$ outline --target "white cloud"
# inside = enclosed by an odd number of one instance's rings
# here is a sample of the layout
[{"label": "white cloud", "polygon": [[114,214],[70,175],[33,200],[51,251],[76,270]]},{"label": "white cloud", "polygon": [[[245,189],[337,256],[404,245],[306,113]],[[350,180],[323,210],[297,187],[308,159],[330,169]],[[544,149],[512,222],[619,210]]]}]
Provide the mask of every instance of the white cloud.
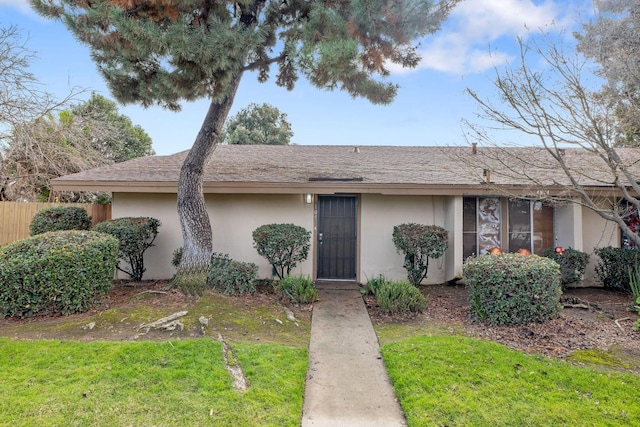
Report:
[{"label": "white cloud", "polygon": [[[467,0],[460,3],[454,10],[442,29],[431,38],[427,38],[421,52],[422,60],[417,69],[429,69],[456,74],[481,73],[496,66],[510,62],[515,56],[513,49],[517,37],[527,38],[531,33],[547,30],[555,23],[557,28],[573,24],[573,16],[578,12],[577,1],[549,0],[538,1],[528,0]],[[392,71],[400,73],[408,71],[393,67]]]}]

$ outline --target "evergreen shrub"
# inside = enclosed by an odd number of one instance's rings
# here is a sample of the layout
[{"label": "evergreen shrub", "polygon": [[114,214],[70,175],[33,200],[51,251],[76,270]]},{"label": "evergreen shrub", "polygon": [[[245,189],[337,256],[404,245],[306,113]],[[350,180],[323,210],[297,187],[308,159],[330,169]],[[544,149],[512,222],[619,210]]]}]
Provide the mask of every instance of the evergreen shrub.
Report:
[{"label": "evergreen shrub", "polygon": [[68,314],[85,311],[99,303],[101,296],[111,289],[118,255],[118,241],[111,236],[97,232],[72,230],[44,233],[0,247],[0,317],[10,316],[27,317],[44,314]]},{"label": "evergreen shrub", "polygon": [[206,283],[206,287],[224,294],[240,296],[246,293],[251,293],[255,292],[255,283],[258,273],[258,267],[256,264],[237,261],[229,258],[229,254],[213,253],[211,259]]},{"label": "evergreen shrub", "polygon": [[581,282],[584,276],[590,258],[587,253],[571,248],[570,247],[559,253],[552,248],[544,251],[542,255],[553,260],[560,266],[561,276],[561,283],[564,290],[570,284]]},{"label": "evergreen shrub", "polygon": [[120,242],[119,251],[119,258],[128,264],[131,268],[122,267],[119,262],[116,268],[129,276],[131,280],[136,281],[142,280],[143,275],[146,270],[144,266],[144,254],[147,249],[152,246],[161,225],[160,221],[154,218],[146,217],[124,217],[105,221],[97,223],[92,230],[109,234],[117,238]]},{"label": "evergreen shrub", "polygon": [[390,314],[408,315],[421,312],[427,307],[427,300],[417,287],[407,281],[383,281],[377,288],[375,292],[376,299],[381,309]]},{"label": "evergreen shrub", "polygon": [[468,258],[463,267],[463,274],[468,290],[468,299],[471,313],[477,320],[494,325],[511,325],[545,321],[556,317],[561,309],[560,300],[561,290],[559,265],[553,260],[535,255],[527,256],[516,254],[503,254],[501,255],[487,255]]},{"label": "evergreen shrub", "polygon": [[404,261],[403,265],[408,273],[408,280],[414,285],[419,285],[427,276],[429,262],[429,258],[434,259],[440,258],[445,252],[448,246],[448,232],[444,228],[434,225],[425,225],[413,223],[405,223],[395,226],[394,225],[392,238],[397,251],[404,254]]},{"label": "evergreen shrub", "polygon": [[367,280],[367,282],[363,288],[360,290],[363,295],[371,294],[376,297],[379,288],[390,281],[382,274],[377,277],[372,278]]},{"label": "evergreen shrub", "polygon": [[254,246],[259,254],[267,259],[280,279],[289,275],[292,269],[296,267],[298,262],[306,260],[310,247],[311,232],[300,226],[292,224],[267,224],[259,227],[253,231],[252,235],[254,242]]},{"label": "evergreen shrub", "polygon": [[296,276],[286,276],[282,279],[274,282],[274,288],[280,295],[288,298],[294,302],[300,304],[308,304],[312,303],[318,299],[318,292],[316,287],[309,277],[309,276],[300,275]]},{"label": "evergreen shrub", "polygon": [[43,209],[37,212],[34,216],[30,224],[30,234],[33,236],[47,232],[53,231],[72,230],[90,230],[92,223],[91,218],[84,208],[76,206],[57,206]]},{"label": "evergreen shrub", "polygon": [[597,248],[593,251],[600,259],[595,268],[596,273],[605,288],[613,289],[625,293],[631,293],[631,289],[630,276],[633,272],[635,267],[640,264],[640,249],[631,249],[608,247],[602,248]]}]

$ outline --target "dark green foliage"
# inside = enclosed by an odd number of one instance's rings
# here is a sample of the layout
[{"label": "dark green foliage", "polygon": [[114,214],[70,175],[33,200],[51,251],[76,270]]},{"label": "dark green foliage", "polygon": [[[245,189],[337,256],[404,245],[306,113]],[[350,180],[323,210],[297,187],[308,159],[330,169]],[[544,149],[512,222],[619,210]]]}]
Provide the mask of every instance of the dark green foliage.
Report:
[{"label": "dark green foliage", "polygon": [[399,253],[403,253],[405,258],[403,266],[408,271],[408,278],[411,283],[417,286],[427,277],[429,258],[436,259],[442,256],[448,247],[448,232],[444,228],[433,225],[426,225],[411,223],[406,223],[394,227],[393,232],[393,241],[396,248]]},{"label": "dark green foliage", "polygon": [[180,264],[184,252],[184,248],[180,247],[175,250],[172,255],[172,259],[171,264],[175,267],[177,268]]},{"label": "dark green foliage", "polygon": [[12,316],[27,317],[43,314],[68,314],[78,312],[83,312],[96,305],[102,295],[111,289],[118,253],[118,241],[111,236],[91,231],[72,230],[45,233],[0,247],[0,312],[0,316]]},{"label": "dark green foliage", "polygon": [[559,264],[561,272],[561,282],[563,289],[571,284],[581,282],[584,276],[590,258],[587,253],[571,248],[564,249],[564,252],[560,253],[555,252],[553,248],[551,248],[544,251],[543,255],[548,258],[552,259]]},{"label": "dark green foliage", "polygon": [[468,290],[468,299],[472,316],[483,322],[496,325],[511,325],[545,321],[556,317],[561,309],[560,300],[561,290],[559,265],[553,260],[535,255],[525,256],[517,254],[504,254],[500,255],[488,255],[468,258],[463,268],[463,274]]},{"label": "dark green foliage", "polygon": [[120,241],[119,254],[119,258],[129,264],[130,270],[123,269],[118,262],[117,269],[127,274],[132,280],[137,281],[142,280],[143,274],[146,271],[144,267],[144,253],[153,243],[158,233],[158,229],[161,225],[160,221],[154,218],[146,217],[125,217],[121,218],[104,221],[94,226],[93,230],[113,235]]},{"label": "dark green foliage", "polygon": [[283,296],[288,298],[294,302],[300,304],[308,304],[312,303],[318,299],[318,292],[316,287],[308,276],[298,275],[300,276],[286,276],[281,280],[274,282],[274,289]]},{"label": "dark green foliage", "polygon": [[383,281],[375,292],[375,294],[378,304],[382,310],[390,314],[408,315],[421,312],[426,308],[427,302],[425,298],[417,287],[406,281]]},{"label": "dark green foliage", "polygon": [[34,236],[45,232],[67,230],[89,230],[92,224],[91,219],[84,208],[76,206],[60,206],[42,209],[35,214],[30,225],[30,234]]},{"label": "dark green foliage", "polygon": [[368,279],[366,285],[360,290],[363,295],[371,294],[376,296],[378,291],[380,287],[389,282],[383,275],[378,275],[380,276],[370,279]]},{"label": "dark green foliage", "polygon": [[230,259],[228,254],[213,253],[212,256],[206,283],[207,288],[220,292],[227,295],[235,295],[239,296],[247,293],[251,293],[255,292],[255,281],[257,280],[258,268],[257,264],[242,262]]},{"label": "dark green foliage", "polygon": [[636,265],[640,265],[640,249],[629,249],[608,247],[597,248],[593,251],[600,259],[596,266],[595,271],[604,287],[627,293],[631,293],[630,278],[630,273],[632,273]]},{"label": "dark green foliage", "polygon": [[310,246],[310,241],[311,233],[302,227],[292,224],[269,224],[258,227],[252,234],[254,242],[254,246],[259,254],[267,259],[272,266],[277,276],[281,279],[290,274],[292,268],[296,267],[297,263],[303,261],[307,258]]},{"label": "dark green foliage", "polygon": [[263,145],[285,145],[289,144],[293,134],[290,123],[287,120],[286,114],[282,113],[275,107],[266,103],[259,105],[252,103],[247,108],[243,109],[227,121],[221,137],[221,143],[225,144],[246,145],[262,144]]}]

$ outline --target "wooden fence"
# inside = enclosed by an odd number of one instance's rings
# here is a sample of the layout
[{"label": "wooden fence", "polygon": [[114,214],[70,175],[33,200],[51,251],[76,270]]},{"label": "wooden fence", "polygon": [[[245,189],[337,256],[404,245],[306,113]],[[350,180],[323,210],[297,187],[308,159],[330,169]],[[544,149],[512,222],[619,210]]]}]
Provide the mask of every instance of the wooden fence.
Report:
[{"label": "wooden fence", "polygon": [[30,236],[30,224],[36,212],[42,209],[54,206],[78,206],[83,207],[92,218],[92,223],[94,224],[111,218],[111,205],[91,204],[75,204],[53,203],[19,202],[0,202],[0,245],[23,239]]}]

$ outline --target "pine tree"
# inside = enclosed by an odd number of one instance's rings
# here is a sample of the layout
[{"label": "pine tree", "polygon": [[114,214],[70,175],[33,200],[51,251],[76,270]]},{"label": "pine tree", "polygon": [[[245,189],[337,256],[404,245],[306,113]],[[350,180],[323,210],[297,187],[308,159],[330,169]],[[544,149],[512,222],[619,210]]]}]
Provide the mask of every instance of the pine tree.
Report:
[{"label": "pine tree", "polygon": [[159,105],[172,110],[180,110],[179,101],[206,98],[211,101],[205,119],[181,170],[178,188],[178,208],[184,242],[184,253],[174,283],[184,289],[202,282],[212,249],[212,233],[202,191],[203,170],[215,147],[244,72],[256,71],[260,82],[268,81],[272,65],[278,69],[274,78],[277,85],[291,89],[301,75],[318,88],[346,90],[353,97],[363,97],[377,104],[388,104],[393,100],[398,87],[382,80],[389,76],[388,63],[412,68],[420,60],[412,40],[436,32],[458,0],[352,0],[249,0],[227,1],[203,0],[32,0],[32,5],[41,15],[62,20],[79,40],[90,47],[92,57],[116,99],[124,103],[139,103],[144,106]]}]

